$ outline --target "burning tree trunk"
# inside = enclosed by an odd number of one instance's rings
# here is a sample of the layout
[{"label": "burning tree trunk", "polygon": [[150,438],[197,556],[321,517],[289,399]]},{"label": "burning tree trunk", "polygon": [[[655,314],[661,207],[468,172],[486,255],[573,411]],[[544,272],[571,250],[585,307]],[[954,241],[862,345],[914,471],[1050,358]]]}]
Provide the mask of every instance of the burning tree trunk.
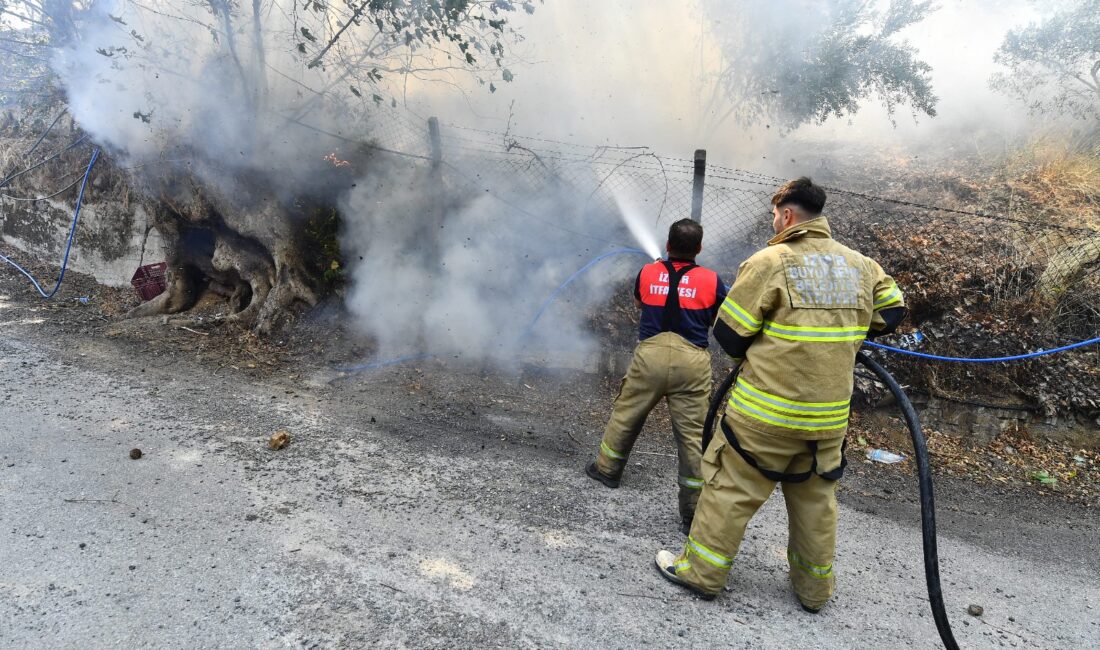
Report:
[{"label": "burning tree trunk", "polygon": [[165,243],[168,266],[168,288],[163,294],[131,311],[129,315],[135,317],[183,312],[192,308],[206,290],[228,297],[231,314],[228,318],[265,335],[278,325],[280,318],[297,304],[316,305],[318,277],[311,267],[308,240],[304,233],[305,214],[295,214],[275,198],[272,189],[256,179],[239,179],[231,192],[218,189],[219,185],[201,184],[190,175],[184,181],[162,182],[149,189],[149,211]]}]

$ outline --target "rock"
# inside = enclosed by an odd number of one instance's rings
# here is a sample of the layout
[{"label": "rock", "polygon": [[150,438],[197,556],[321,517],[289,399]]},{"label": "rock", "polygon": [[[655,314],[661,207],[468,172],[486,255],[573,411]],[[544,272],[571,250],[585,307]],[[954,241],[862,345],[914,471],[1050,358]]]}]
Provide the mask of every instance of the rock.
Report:
[{"label": "rock", "polygon": [[984,612],[984,608],[982,606],[975,604],[970,604],[968,607],[967,612],[972,616],[978,617],[982,616]]},{"label": "rock", "polygon": [[289,431],[283,430],[279,430],[270,436],[268,443],[269,448],[273,450],[280,450],[288,444],[290,437]]},{"label": "rock", "polygon": [[129,453],[129,457],[134,460],[137,460],[143,457],[143,452],[138,448],[132,448]]}]

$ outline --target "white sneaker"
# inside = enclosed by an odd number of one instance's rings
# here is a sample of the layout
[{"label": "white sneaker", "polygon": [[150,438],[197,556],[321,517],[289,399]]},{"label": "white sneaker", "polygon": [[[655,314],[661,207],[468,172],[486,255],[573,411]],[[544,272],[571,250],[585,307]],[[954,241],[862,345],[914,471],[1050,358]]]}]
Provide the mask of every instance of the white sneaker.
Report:
[{"label": "white sneaker", "polygon": [[667,550],[659,550],[655,557],[655,564],[661,576],[673,583],[687,588],[700,598],[706,600],[713,600],[717,594],[713,594],[706,592],[677,576],[674,567],[677,555]]}]

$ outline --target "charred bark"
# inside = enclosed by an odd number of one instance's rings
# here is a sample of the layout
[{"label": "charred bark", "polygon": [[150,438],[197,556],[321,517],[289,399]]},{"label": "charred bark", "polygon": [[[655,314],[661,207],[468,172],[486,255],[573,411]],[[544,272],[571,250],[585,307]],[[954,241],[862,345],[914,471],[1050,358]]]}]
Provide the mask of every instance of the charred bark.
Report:
[{"label": "charred bark", "polygon": [[277,200],[273,190],[258,180],[236,178],[225,186],[249,189],[223,192],[217,183],[203,183],[189,174],[168,179],[160,179],[145,187],[153,223],[163,238],[168,266],[166,292],[134,309],[127,316],[135,317],[186,312],[192,308],[205,293],[210,292],[226,297],[229,314],[227,319],[260,334],[269,334],[300,306],[314,306],[318,300],[318,274],[311,261],[308,238],[303,235],[305,215]]}]

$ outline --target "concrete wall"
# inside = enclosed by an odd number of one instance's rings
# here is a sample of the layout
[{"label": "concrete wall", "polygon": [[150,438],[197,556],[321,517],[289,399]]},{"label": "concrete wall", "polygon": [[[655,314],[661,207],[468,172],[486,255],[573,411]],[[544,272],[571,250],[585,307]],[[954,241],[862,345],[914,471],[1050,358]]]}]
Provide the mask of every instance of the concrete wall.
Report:
[{"label": "concrete wall", "polygon": [[[112,286],[126,286],[139,265],[164,261],[163,245],[158,233],[152,229],[148,215],[139,204],[120,201],[85,203],[82,209],[69,265],[70,269],[93,276],[100,283]],[[0,239],[15,246],[41,261],[60,265],[74,210],[73,201],[17,201],[0,196]]]}]

